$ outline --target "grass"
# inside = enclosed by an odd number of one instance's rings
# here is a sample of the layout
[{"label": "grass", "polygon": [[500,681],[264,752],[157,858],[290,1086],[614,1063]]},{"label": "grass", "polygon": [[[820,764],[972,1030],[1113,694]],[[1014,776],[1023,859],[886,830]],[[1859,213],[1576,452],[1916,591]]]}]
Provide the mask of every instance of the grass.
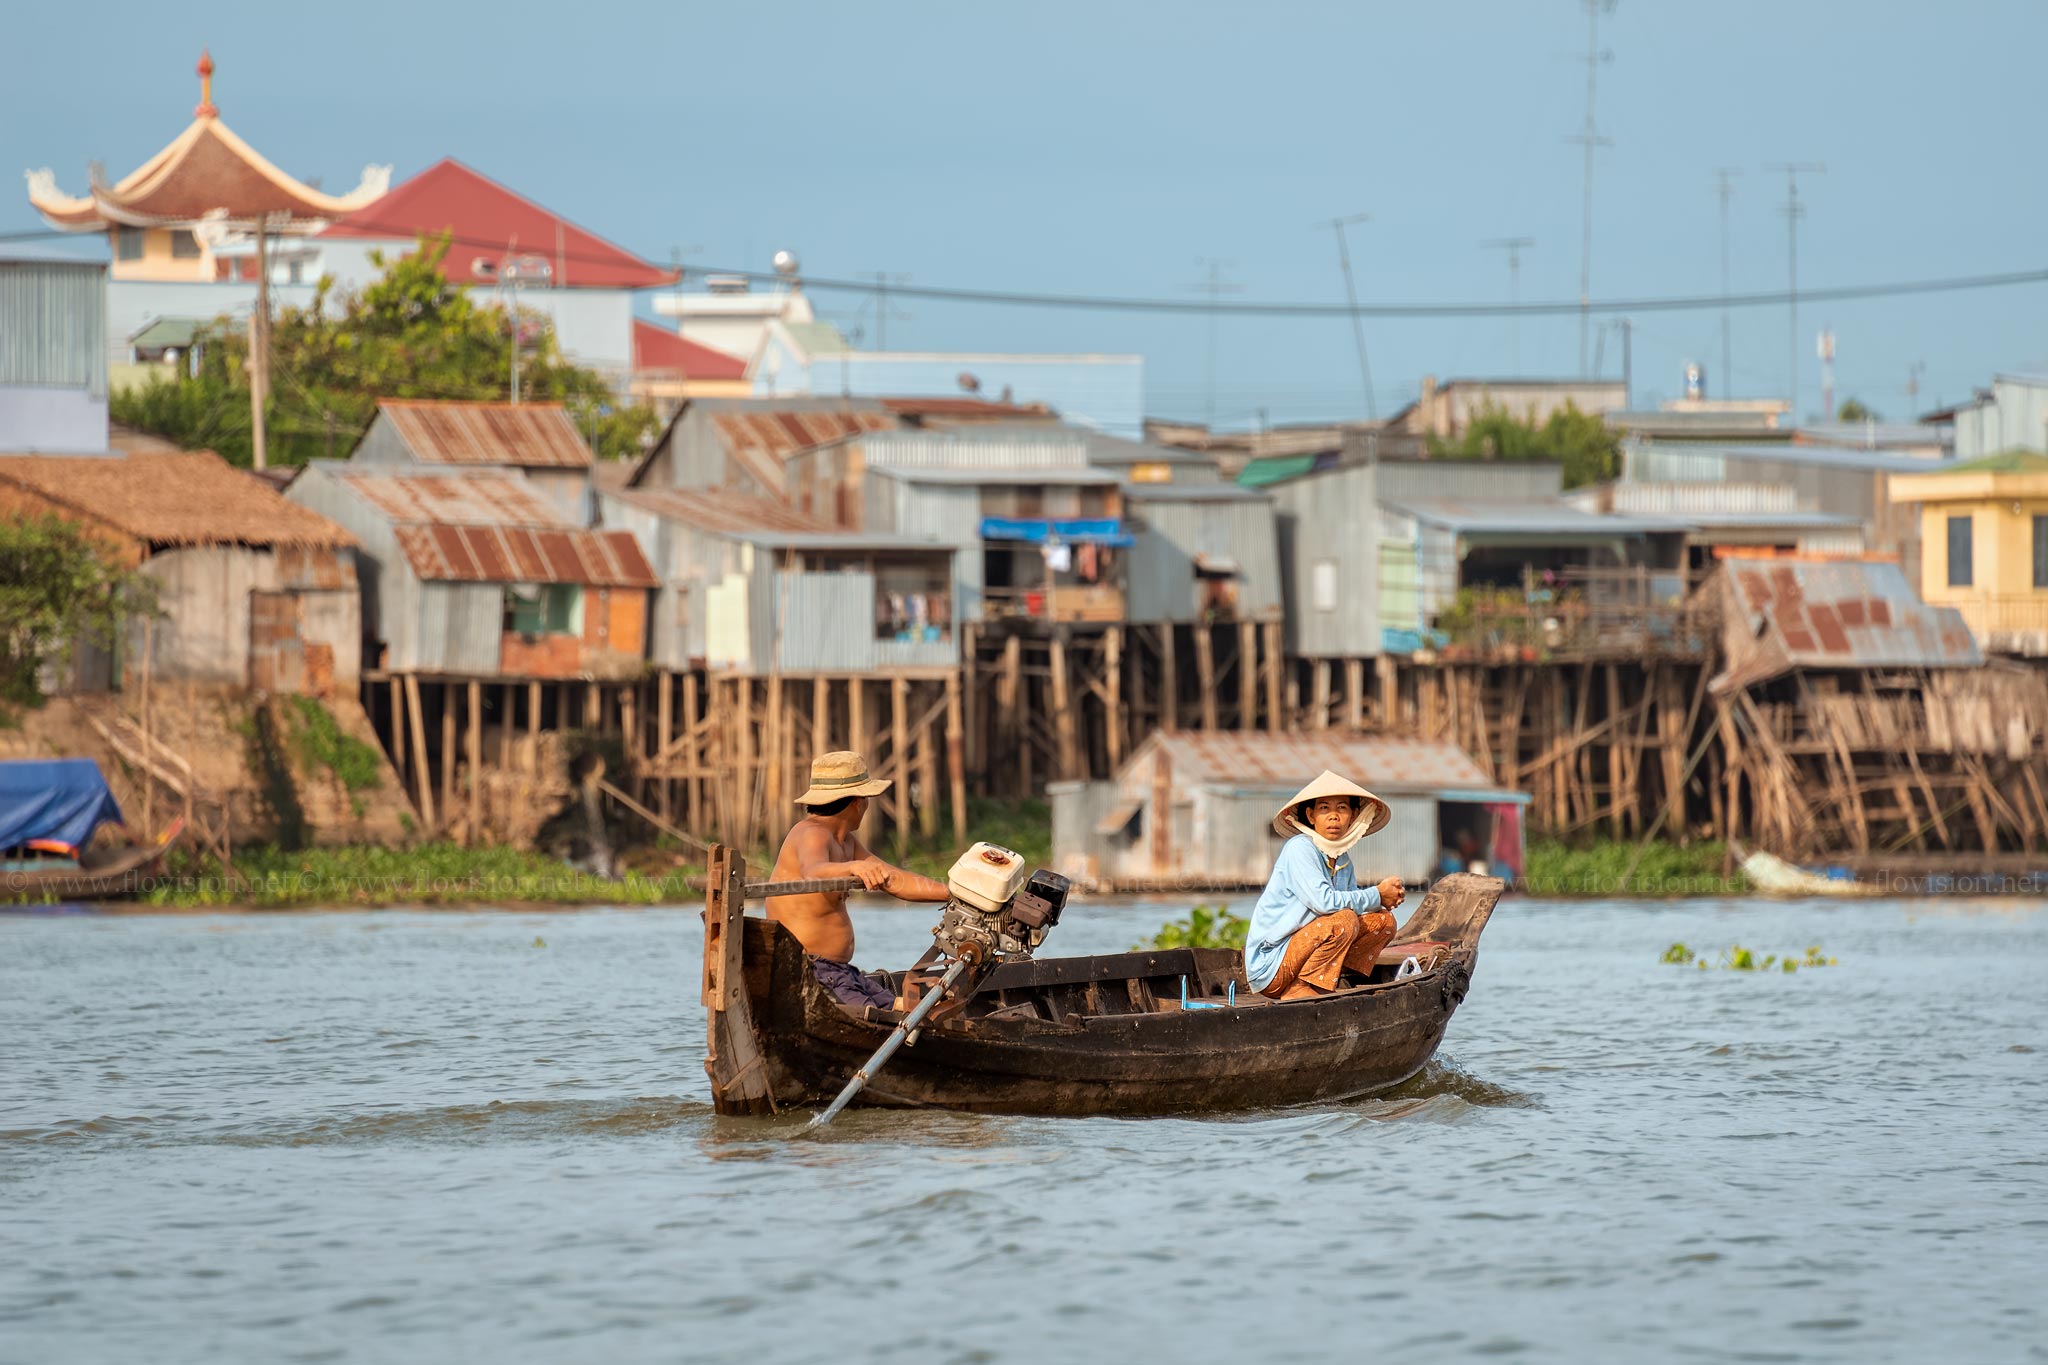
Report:
[{"label": "grass", "polygon": [[1738,869],[1725,877],[1726,845],[1713,840],[1684,846],[1658,841],[1641,850],[1634,841],[1572,846],[1558,840],[1531,840],[1525,853],[1524,890],[1531,896],[1611,896],[1670,897],[1744,894],[1750,887]]},{"label": "grass", "polygon": [[343,732],[330,711],[317,698],[300,695],[289,698],[292,709],[293,746],[302,764],[309,768],[326,767],[351,794],[373,789],[379,785],[382,766],[381,754],[373,746]]},{"label": "grass", "polygon": [[235,866],[244,884],[230,885],[213,859],[174,854],[167,872],[142,898],[145,903],[168,907],[243,906],[261,908],[409,905],[602,904],[640,905],[688,902],[701,896],[687,881],[703,869],[683,866],[658,877],[629,872],[618,883],[578,872],[551,858],[508,848],[467,849],[438,842],[407,850],[354,846],[293,851],[267,845],[236,850]]}]

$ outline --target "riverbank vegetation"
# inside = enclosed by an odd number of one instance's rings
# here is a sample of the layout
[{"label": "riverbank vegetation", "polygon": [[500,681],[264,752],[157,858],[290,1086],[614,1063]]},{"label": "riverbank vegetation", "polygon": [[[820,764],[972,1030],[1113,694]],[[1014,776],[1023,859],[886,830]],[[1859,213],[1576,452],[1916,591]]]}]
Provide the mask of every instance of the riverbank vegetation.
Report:
[{"label": "riverbank vegetation", "polygon": [[1746,894],[1751,889],[1722,842],[1704,841],[1682,846],[1657,840],[1645,846],[1632,842],[1601,842],[1579,846],[1538,838],[1527,845],[1522,893],[1539,897],[1585,897],[1622,896],[1655,898]]},{"label": "riverbank vegetation", "polygon": [[681,864],[660,872],[628,871],[617,881],[596,877],[539,854],[508,848],[469,849],[439,842],[406,849],[357,846],[292,850],[255,845],[234,851],[235,878],[228,878],[215,859],[174,852],[166,870],[141,897],[142,903],[169,908],[242,907],[266,909],[403,906],[646,905],[681,903],[698,899],[702,867]]}]

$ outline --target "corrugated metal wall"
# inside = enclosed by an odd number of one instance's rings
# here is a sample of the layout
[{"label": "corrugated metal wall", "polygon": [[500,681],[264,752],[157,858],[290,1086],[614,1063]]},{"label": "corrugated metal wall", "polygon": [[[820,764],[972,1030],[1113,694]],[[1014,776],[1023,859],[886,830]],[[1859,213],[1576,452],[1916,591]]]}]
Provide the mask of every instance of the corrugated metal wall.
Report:
[{"label": "corrugated metal wall", "polygon": [[[1307,657],[1360,657],[1377,654],[1380,649],[1377,579],[1379,563],[1376,473],[1385,466],[1357,465],[1293,480],[1269,488],[1276,508],[1280,562],[1284,585],[1289,653]],[[1329,563],[1335,575],[1336,599],[1326,610],[1315,606],[1315,565]]]},{"label": "corrugated metal wall", "polygon": [[0,261],[0,384],[80,388],[99,398],[107,395],[106,306],[106,269],[101,264],[52,261]]},{"label": "corrugated metal wall", "polygon": [[959,548],[953,559],[954,619],[957,623],[981,619],[984,582],[979,490],[973,486],[918,484],[870,472],[862,487],[869,528],[912,538],[930,538]]},{"label": "corrugated metal wall", "polygon": [[1087,466],[1086,438],[1078,432],[1066,433],[1054,429],[1042,433],[1034,431],[1006,431],[998,433],[946,432],[916,430],[868,433],[859,440],[868,464],[904,468],[1042,467],[1053,468]]},{"label": "corrugated metal wall", "polygon": [[1199,616],[1199,595],[1192,559],[1197,553],[1233,559],[1243,572],[1238,584],[1238,611],[1247,618],[1277,615],[1284,605],[1273,503],[1267,500],[1193,501],[1142,499],[1134,495],[1130,502],[1136,543],[1128,555],[1127,615],[1134,622],[1195,622]]},{"label": "corrugated metal wall", "polygon": [[1417,498],[1467,498],[1489,500],[1522,500],[1555,497],[1562,492],[1562,466],[1555,464],[1502,461],[1455,460],[1383,460],[1377,465],[1376,494],[1379,499],[1396,503]]},{"label": "corrugated metal wall", "polygon": [[435,673],[491,675],[499,672],[503,631],[504,588],[497,584],[413,582],[418,608],[412,663],[402,666]]}]

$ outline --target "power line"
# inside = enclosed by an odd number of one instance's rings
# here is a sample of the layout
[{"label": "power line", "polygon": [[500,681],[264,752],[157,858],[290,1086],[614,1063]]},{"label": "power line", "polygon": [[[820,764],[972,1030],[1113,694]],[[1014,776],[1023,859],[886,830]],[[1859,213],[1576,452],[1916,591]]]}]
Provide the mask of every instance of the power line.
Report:
[{"label": "power line", "polygon": [[[1131,296],[1042,293],[1008,290],[890,284],[889,295],[942,302],[1077,309],[1085,311],[1320,318],[1362,317],[1400,319],[1451,319],[1473,317],[1552,316],[1578,313],[1580,301],[1363,303],[1358,305],[1305,301],[1196,302],[1183,299]],[[1796,295],[1807,302],[1848,301],[1966,291],[2048,283],[2048,267],[2021,270],[1809,289]],[[1789,303],[1792,291],[1754,291],[1738,294],[1678,295],[1588,301],[1584,306],[1592,313],[1695,311],[1725,307],[1773,307]],[[872,280],[807,275],[802,280],[807,291],[873,294],[878,288]],[[782,281],[776,273],[702,264],[685,265],[690,274],[726,276],[764,284]],[[0,242],[77,235],[54,231],[0,235]],[[504,244],[456,235],[452,243],[503,249]],[[569,252],[562,259],[589,262],[605,259]]]}]

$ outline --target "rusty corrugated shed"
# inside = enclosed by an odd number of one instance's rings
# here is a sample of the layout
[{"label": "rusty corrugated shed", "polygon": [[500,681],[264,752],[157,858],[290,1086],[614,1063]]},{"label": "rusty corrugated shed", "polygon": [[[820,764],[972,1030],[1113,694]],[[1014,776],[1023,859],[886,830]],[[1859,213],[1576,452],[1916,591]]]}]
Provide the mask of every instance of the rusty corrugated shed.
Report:
[{"label": "rusty corrugated shed", "polygon": [[1451,743],[1404,736],[1293,732],[1160,732],[1146,744],[1163,747],[1171,763],[1172,783],[1181,788],[1210,785],[1292,791],[1301,787],[1327,767],[1380,793],[1500,790],[1469,755]]},{"label": "rusty corrugated shed", "polygon": [[1954,608],[1927,605],[1914,593],[1898,564],[1888,560],[1812,560],[1732,557],[1723,560],[1724,591],[1732,593],[1732,612],[1724,629],[1730,660],[1718,685],[1751,684],[1796,668],[1979,667],[1984,658],[1966,623]]},{"label": "rusty corrugated shed", "polygon": [[378,473],[378,466],[344,466],[336,470],[338,477],[392,522],[485,526],[566,527],[574,524],[540,489],[516,473],[495,470],[419,473]]},{"label": "rusty corrugated shed", "polygon": [[659,584],[632,533],[624,531],[440,525],[400,525],[393,529],[399,548],[421,580],[444,582],[557,583],[602,587],[653,588]]},{"label": "rusty corrugated shed", "polygon": [[589,467],[593,457],[564,408],[558,404],[528,404],[386,401],[378,407],[417,460],[426,464],[491,465],[522,467]]},{"label": "rusty corrugated shed", "polygon": [[783,462],[792,454],[852,435],[896,429],[899,419],[885,410],[791,408],[774,410],[736,410],[715,412],[711,421],[728,454],[766,488],[784,488]]}]

